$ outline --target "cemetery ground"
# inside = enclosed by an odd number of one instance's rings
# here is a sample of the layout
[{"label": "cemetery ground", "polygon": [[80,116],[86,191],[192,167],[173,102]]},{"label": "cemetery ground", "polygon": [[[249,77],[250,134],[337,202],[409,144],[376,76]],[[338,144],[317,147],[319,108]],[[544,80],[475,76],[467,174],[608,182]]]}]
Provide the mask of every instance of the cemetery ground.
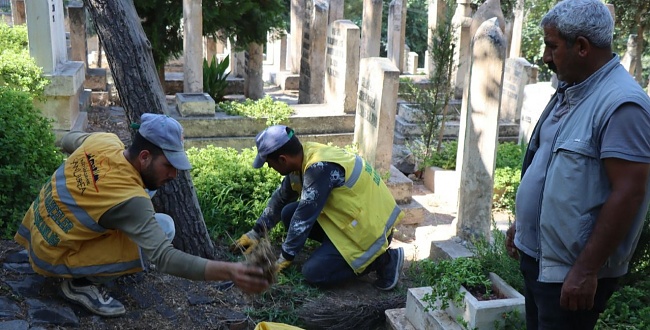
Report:
[{"label": "cemetery ground", "polygon": [[[284,322],[303,326],[308,329],[328,328],[347,329],[385,329],[385,309],[404,308],[407,288],[412,287],[408,274],[408,260],[404,266],[400,283],[396,289],[390,292],[383,292],[373,288],[374,275],[369,275],[335,288],[319,290],[304,284],[299,270],[307,255],[304,251],[299,255],[294,263],[267,292],[261,295],[246,295],[236,288],[223,287],[220,283],[212,282],[191,281],[151,270],[121,278],[107,287],[113,296],[123,302],[127,311],[126,315],[116,318],[104,318],[91,314],[81,307],[65,301],[59,293],[60,280],[50,278],[44,279],[37,275],[19,273],[5,266],[0,267],[0,297],[6,297],[19,308],[14,317],[7,318],[0,307],[0,323],[14,319],[32,322],[31,326],[40,326],[46,329],[68,329],[72,328],[91,329],[253,329],[256,322],[265,321]],[[130,137],[125,115],[121,108],[109,107],[97,107],[88,110],[89,124],[88,131],[99,131],[114,132],[128,144]],[[36,300],[68,317],[49,323],[35,324],[31,321],[38,317],[55,319],[54,314],[38,313]],[[6,258],[23,249],[10,240],[0,240],[0,264],[10,263]],[[229,242],[214,242],[219,260],[234,260],[228,249]],[[407,243],[393,242],[405,247],[408,259],[414,248]],[[445,216],[443,221],[451,222],[452,216]],[[22,293],[16,294],[16,288]]]}]

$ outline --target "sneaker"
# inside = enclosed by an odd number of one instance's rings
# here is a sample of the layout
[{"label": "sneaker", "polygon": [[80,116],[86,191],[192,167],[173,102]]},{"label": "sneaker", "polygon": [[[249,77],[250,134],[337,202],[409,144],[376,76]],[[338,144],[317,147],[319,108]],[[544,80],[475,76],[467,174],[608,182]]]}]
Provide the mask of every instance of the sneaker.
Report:
[{"label": "sneaker", "polygon": [[110,297],[104,287],[92,284],[84,285],[74,285],[73,280],[67,279],[62,282],[61,287],[62,292],[65,298],[81,305],[93,313],[103,316],[119,316],[125,314],[125,309],[122,303]]},{"label": "sneaker", "polygon": [[383,267],[377,271],[377,279],[374,283],[375,287],[381,290],[387,291],[393,289],[397,285],[404,260],[404,252],[402,247],[396,249],[390,249],[386,252],[390,258],[389,262]]}]

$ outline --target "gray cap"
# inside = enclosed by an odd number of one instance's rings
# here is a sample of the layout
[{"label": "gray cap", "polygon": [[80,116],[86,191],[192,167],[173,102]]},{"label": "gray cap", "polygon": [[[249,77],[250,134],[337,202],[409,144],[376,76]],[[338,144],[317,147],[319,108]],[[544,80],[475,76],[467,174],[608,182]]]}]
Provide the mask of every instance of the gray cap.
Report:
[{"label": "gray cap", "polygon": [[188,170],[192,168],[184,149],[183,140],[183,129],[180,123],[174,119],[166,115],[146,113],[141,116],[141,122],[139,130],[140,135],[153,144],[161,148],[165,156],[172,165],[179,170]]},{"label": "gray cap", "polygon": [[287,127],[283,125],[275,125],[267,128],[263,131],[257,134],[256,139],[257,154],[253,163],[253,168],[261,168],[264,164],[268,155],[274,152],[287,143],[294,135],[293,129],[287,132]]}]

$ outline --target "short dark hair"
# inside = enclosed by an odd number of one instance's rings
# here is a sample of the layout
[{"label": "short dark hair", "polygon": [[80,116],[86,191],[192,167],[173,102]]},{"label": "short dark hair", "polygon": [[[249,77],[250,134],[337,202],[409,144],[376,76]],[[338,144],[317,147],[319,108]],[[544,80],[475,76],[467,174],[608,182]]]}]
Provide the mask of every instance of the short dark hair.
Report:
[{"label": "short dark hair", "polygon": [[277,161],[281,155],[287,155],[294,156],[300,154],[303,150],[302,144],[294,133],[292,128],[287,127],[286,130],[287,134],[291,135],[289,141],[279,148],[266,156],[267,160],[270,159]]},{"label": "short dark hair", "polygon": [[131,157],[136,157],[140,152],[144,150],[148,150],[152,155],[152,156],[157,157],[163,154],[163,150],[143,137],[139,132],[136,132],[133,140],[131,145],[127,149]]}]

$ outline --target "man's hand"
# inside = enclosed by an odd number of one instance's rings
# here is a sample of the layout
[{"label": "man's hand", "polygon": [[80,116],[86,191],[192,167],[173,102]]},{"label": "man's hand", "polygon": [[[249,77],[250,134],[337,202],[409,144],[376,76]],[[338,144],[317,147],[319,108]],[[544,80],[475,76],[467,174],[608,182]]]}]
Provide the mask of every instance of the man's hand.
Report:
[{"label": "man's hand", "polygon": [[291,265],[292,261],[286,260],[281,254],[280,256],[276,261],[276,273],[278,273],[285,269]]},{"label": "man's hand", "polygon": [[238,253],[242,252],[245,254],[250,254],[254,248],[259,242],[260,236],[258,233],[253,230],[251,230],[244,234],[238,239],[230,247],[230,251],[233,253]]},{"label": "man's hand", "polygon": [[259,267],[251,266],[240,263],[232,263],[231,276],[230,276],[234,284],[244,292],[253,294],[265,291],[271,284],[264,276],[263,270]]},{"label": "man's hand", "polygon": [[519,260],[519,256],[518,251],[514,243],[514,239],[516,230],[515,223],[512,223],[506,233],[506,240],[505,242],[507,254],[512,258],[518,260]]},{"label": "man's hand", "polygon": [[588,272],[574,265],[566,276],[561,290],[560,303],[561,307],[572,311],[583,310],[589,310],[593,308],[594,304],[594,299],[598,283],[597,272]]}]

